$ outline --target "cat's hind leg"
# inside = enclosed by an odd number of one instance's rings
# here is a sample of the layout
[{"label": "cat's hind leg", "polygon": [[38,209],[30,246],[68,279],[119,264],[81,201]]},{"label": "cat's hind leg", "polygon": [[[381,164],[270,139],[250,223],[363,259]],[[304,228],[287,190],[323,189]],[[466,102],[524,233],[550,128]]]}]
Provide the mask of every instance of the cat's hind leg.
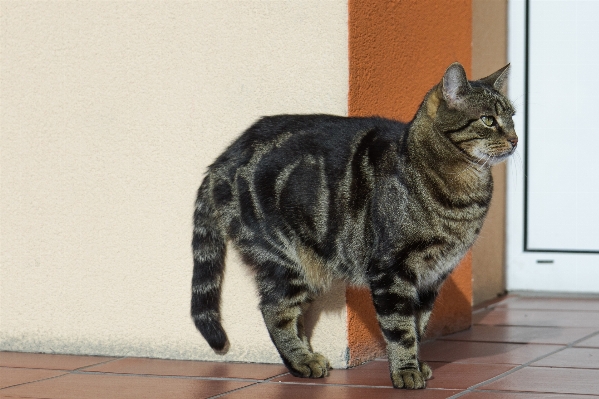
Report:
[{"label": "cat's hind leg", "polygon": [[304,330],[302,311],[305,303],[309,301],[308,285],[304,283],[300,276],[288,269],[284,273],[284,278],[279,278],[269,273],[258,273],[257,277],[261,300],[260,309],[271,338],[283,361],[293,375],[300,377],[318,378],[328,376],[330,367],[328,359],[321,354],[313,352]]}]

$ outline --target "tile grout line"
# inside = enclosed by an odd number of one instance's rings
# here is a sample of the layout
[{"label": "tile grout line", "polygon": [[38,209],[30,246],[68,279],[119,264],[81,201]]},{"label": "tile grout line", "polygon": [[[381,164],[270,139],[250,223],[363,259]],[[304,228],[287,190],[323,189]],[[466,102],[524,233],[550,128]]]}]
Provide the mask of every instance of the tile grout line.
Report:
[{"label": "tile grout line", "polygon": [[459,393],[447,399],[455,399],[472,392],[477,389],[477,388],[486,384],[494,382],[498,380],[514,373],[528,366],[533,363],[550,356],[565,350],[573,347],[578,343],[585,340],[593,337],[599,335],[599,331],[596,331],[574,341],[567,345],[559,348],[555,350],[544,355],[540,356],[514,368],[492,378],[474,385]]},{"label": "tile grout line", "polygon": [[191,376],[181,375],[150,374],[130,373],[103,372],[99,371],[83,371],[75,370],[70,374],[81,375],[95,375],[112,376],[135,377],[151,378],[176,379],[204,380],[227,381],[254,382],[261,381],[260,379],[250,378],[226,377]]},{"label": "tile grout line", "polygon": [[510,308],[502,306],[498,306],[491,308],[485,308],[473,311],[473,315],[487,310],[492,311],[492,310],[503,311],[511,311],[534,312],[555,312],[559,313],[574,312],[578,312],[586,314],[599,313],[599,310],[590,310],[568,309],[546,309],[524,308]]},{"label": "tile grout line", "polygon": [[[480,343],[484,344],[488,343],[493,344],[533,345],[557,346],[561,346],[568,345],[567,343],[543,342],[528,342],[524,340],[522,341],[513,341],[491,340],[469,339],[468,338],[462,339],[448,339],[441,337],[436,340],[441,341],[448,343],[455,342],[465,342]],[[597,330],[592,333],[599,333]],[[563,330],[565,328],[556,327]],[[591,348],[596,348],[594,347],[588,347]],[[587,336],[582,337],[586,338]]]},{"label": "tile grout line", "polygon": [[[517,394],[524,393],[528,395],[542,399],[542,398],[546,397],[547,393],[545,392],[527,391],[508,391],[496,389],[491,389],[493,390],[475,391],[474,392],[494,393],[497,394],[504,394],[507,392]],[[593,394],[583,394],[575,393],[577,394],[567,393],[550,393],[550,395],[573,395],[572,398],[574,399],[597,398],[597,396]],[[451,398],[446,398],[449,399]]]},{"label": "tile grout line", "polygon": [[[258,381],[254,384],[252,384],[229,391],[216,395],[212,396],[206,399],[214,399],[222,397],[231,393],[255,386],[265,384],[271,383],[282,384],[292,386],[304,386],[311,387],[318,386],[325,387],[329,386],[338,387],[354,388],[385,389],[391,390],[395,389],[391,386],[368,385],[356,384],[347,384],[325,383],[316,383],[294,382],[285,381],[283,382],[275,382],[271,381],[278,376],[275,376],[268,379]],[[453,388],[430,388],[430,390],[438,391],[451,390],[456,390]],[[288,373],[284,373],[283,375]]]},{"label": "tile grout line", "polygon": [[230,393],[238,391],[254,386],[270,382],[272,379],[288,374],[287,372],[279,374],[278,374],[269,378],[261,380],[249,385],[235,389],[212,396],[206,399],[213,399],[217,398],[222,397]]},{"label": "tile grout line", "polygon": [[[572,309],[546,309],[530,308],[526,307],[522,308],[510,308],[505,304],[524,298],[534,298],[532,297],[517,295],[517,294],[512,297],[508,295],[509,297],[489,304],[476,309],[473,309],[472,314],[477,314],[486,311],[499,310],[503,308],[505,310],[513,310],[536,311],[547,311],[566,312],[575,311],[587,313],[598,313],[599,310]],[[595,297],[587,299],[596,299],[599,297],[595,296]],[[541,299],[548,299],[546,298],[538,298]]]},{"label": "tile grout line", "polygon": [[238,391],[240,391],[247,388],[263,383],[265,381],[257,381],[257,382],[238,388],[234,389],[215,395],[205,398],[208,399],[213,399],[217,398],[222,397],[231,393]]},{"label": "tile grout line", "polygon": [[107,363],[111,361],[119,360],[123,358],[116,358],[95,364],[84,366],[74,369],[70,370],[60,369],[34,368],[24,367],[10,367],[13,368],[18,368],[34,370],[46,370],[50,371],[63,372],[63,374],[51,377],[39,379],[38,380],[30,381],[9,386],[1,388],[0,387],[0,391],[9,388],[13,388],[19,386],[40,382],[57,378],[62,377],[66,375],[73,374],[83,374],[78,372],[79,369],[85,368]]},{"label": "tile grout line", "polygon": [[122,360],[128,358],[126,357],[112,357],[114,358],[105,361],[88,365],[73,369],[74,370],[70,370],[70,372],[74,373],[86,368],[92,367],[96,367],[102,365],[107,364],[111,362]]},{"label": "tile grout line", "polygon": [[[8,386],[1,388],[0,387],[0,392],[5,389],[12,388],[29,384],[45,381],[63,377],[71,373],[67,370],[52,370],[55,371],[61,371],[65,373],[56,376],[45,378],[40,379],[32,381],[28,381],[26,382]],[[36,369],[39,370],[49,370],[47,369]]]},{"label": "tile grout line", "polygon": [[[389,389],[392,390],[397,389],[392,386],[382,385],[374,385],[339,383],[329,383],[321,382],[323,383],[313,382],[295,382],[287,381],[275,382],[267,380],[259,382],[264,383],[270,382],[278,384],[290,385],[305,386],[331,386],[336,387],[359,388]],[[441,387],[437,388],[429,388],[429,390],[441,391],[446,390],[459,390],[459,388],[448,388]]]},{"label": "tile grout line", "polygon": [[358,388],[366,388],[387,389],[393,389],[393,386],[374,385],[352,384],[333,383],[329,383],[299,382],[295,382],[285,381],[283,382],[275,382],[278,384],[292,385],[313,386],[330,386]]}]

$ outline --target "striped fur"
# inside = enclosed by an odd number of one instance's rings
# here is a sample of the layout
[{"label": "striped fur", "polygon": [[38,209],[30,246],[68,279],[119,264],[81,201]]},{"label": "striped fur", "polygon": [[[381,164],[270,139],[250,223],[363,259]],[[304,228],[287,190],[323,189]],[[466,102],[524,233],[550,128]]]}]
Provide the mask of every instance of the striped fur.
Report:
[{"label": "striped fur", "polygon": [[282,115],[262,118],[241,135],[211,166],[199,190],[194,219],[193,253],[192,316],[199,330],[214,349],[220,351],[227,347],[227,339],[220,322],[219,305],[226,239],[230,240],[239,250],[245,262],[255,270],[262,314],[272,340],[286,365],[295,376],[322,377],[328,375],[329,363],[325,357],[313,351],[303,328],[303,309],[335,279],[370,288],[379,323],[386,341],[392,382],[397,388],[423,388],[432,374],[429,367],[418,360],[418,344],[424,335],[433,304],[442,283],[474,241],[480,230],[491,199],[492,185],[490,166],[503,160],[515,150],[517,140],[512,123],[513,107],[500,92],[507,75],[507,67],[482,80],[469,82],[461,65],[455,63],[448,68],[441,82],[430,90],[413,120],[408,124],[381,118],[349,118],[326,115]]},{"label": "striped fur", "polygon": [[192,243],[193,251],[194,267],[192,285],[192,295],[191,312],[195,325],[209,343],[211,347],[218,351],[223,351],[227,343],[227,337],[220,323],[220,293],[224,270],[224,262],[226,247],[225,234],[218,226],[215,216],[215,210],[210,193],[210,179],[207,177],[199,188],[194,215],[194,226]]}]

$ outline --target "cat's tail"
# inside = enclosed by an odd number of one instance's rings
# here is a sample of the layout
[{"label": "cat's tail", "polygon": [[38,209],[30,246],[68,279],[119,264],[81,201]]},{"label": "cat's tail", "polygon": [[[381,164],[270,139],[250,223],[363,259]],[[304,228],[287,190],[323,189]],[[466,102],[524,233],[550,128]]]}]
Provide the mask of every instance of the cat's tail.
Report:
[{"label": "cat's tail", "polygon": [[196,327],[214,350],[219,352],[225,350],[228,340],[225,332],[221,324],[220,309],[221,286],[223,278],[226,247],[225,235],[218,224],[214,207],[209,188],[210,184],[210,175],[207,175],[198,191],[194,214],[194,224],[192,244],[194,265],[192,283],[191,315]]}]

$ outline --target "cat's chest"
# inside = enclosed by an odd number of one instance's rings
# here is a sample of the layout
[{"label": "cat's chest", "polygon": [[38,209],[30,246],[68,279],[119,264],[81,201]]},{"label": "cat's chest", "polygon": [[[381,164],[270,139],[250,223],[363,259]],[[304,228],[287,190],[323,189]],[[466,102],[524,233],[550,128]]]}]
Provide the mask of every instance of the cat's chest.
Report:
[{"label": "cat's chest", "polygon": [[470,209],[462,209],[462,212],[447,212],[443,209],[434,211],[421,205],[411,207],[414,211],[408,216],[403,229],[404,234],[403,241],[409,243],[419,243],[414,248],[413,252],[409,254],[412,260],[411,267],[418,278],[417,285],[423,288],[434,286],[439,283],[440,279],[444,279],[458,264],[475,241],[481,229],[487,209],[475,206]]},{"label": "cat's chest", "polygon": [[431,251],[414,255],[420,259],[412,264],[414,275],[417,276],[416,285],[421,289],[425,289],[438,286],[453,270],[461,261],[474,240],[471,239],[466,242],[453,241],[449,241],[435,248]]}]

